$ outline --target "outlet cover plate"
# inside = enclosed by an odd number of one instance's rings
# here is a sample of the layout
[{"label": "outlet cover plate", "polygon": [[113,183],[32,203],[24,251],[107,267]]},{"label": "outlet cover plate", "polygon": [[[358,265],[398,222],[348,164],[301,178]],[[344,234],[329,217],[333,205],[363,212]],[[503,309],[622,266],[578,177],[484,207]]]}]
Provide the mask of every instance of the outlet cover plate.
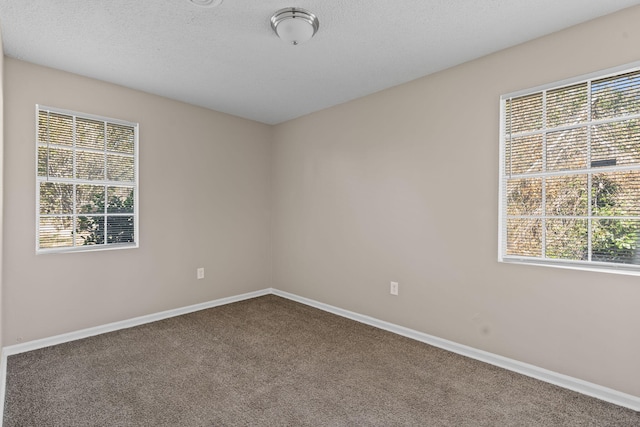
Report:
[{"label": "outlet cover plate", "polygon": [[397,282],[390,282],[390,294],[392,295],[396,295],[397,297],[398,293],[399,283]]}]

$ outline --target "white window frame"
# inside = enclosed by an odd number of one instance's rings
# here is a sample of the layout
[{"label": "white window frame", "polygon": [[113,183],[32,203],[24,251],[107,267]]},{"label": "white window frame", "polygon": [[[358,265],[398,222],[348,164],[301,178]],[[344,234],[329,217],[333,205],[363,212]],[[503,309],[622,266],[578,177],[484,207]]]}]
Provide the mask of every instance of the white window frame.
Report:
[{"label": "white window frame", "polygon": [[[35,242],[36,254],[79,252],[113,250],[139,248],[139,124],[123,120],[42,105],[36,103],[35,110],[35,176],[36,180],[35,203],[36,210],[35,227]],[[106,222],[105,229],[104,243],[92,245],[76,245],[76,238],[73,239],[73,246],[50,248],[40,248],[40,218],[41,214],[40,203],[40,183],[49,181],[73,184],[80,184],[114,186],[120,185],[133,188],[133,213],[128,215],[134,217],[134,242],[118,243],[107,243]],[[76,136],[74,131],[72,148],[74,160],[73,171],[73,178],[49,178],[38,175],[38,150],[40,146],[38,132],[39,125],[38,121],[39,113],[44,111],[73,117],[74,125],[77,118],[104,122],[110,124],[126,126],[134,128],[134,183],[109,180],[105,176],[103,180],[85,180],[76,178],[76,166],[75,162],[76,150]],[[73,218],[73,233],[75,230],[77,217],[87,216],[75,210],[75,192],[74,190],[74,206],[73,213],[69,215]],[[107,217],[116,215],[104,212],[105,222]],[[109,152],[106,147],[106,136],[105,139],[105,154]],[[105,199],[105,210],[107,204]]]},{"label": "white window frame", "polygon": [[[574,85],[615,76],[622,74],[640,71],[640,61],[607,69],[531,88],[505,94],[500,97],[500,125],[499,170],[498,219],[498,262],[541,266],[548,267],[591,271],[640,276],[640,265],[590,261],[582,261],[555,259],[542,257],[529,257],[506,254],[507,245],[506,182],[505,160],[506,156],[506,101],[510,99]],[[543,178],[548,176],[563,175],[566,171],[559,172],[539,173],[538,175]],[[625,170],[640,169],[640,164],[635,167],[626,166],[619,168]],[[640,118],[640,114],[625,117],[625,119]],[[615,171],[616,167],[608,167],[606,171]],[[623,217],[627,219],[640,219],[640,217]],[[591,213],[584,217],[590,219]],[[591,237],[589,232],[589,246]]]}]

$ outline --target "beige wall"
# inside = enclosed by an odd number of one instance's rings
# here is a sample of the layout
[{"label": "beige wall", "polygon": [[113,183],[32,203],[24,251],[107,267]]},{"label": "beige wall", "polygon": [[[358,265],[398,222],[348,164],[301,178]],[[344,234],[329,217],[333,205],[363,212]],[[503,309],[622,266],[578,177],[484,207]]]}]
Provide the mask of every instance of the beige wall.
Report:
[{"label": "beige wall", "polygon": [[[499,124],[499,98],[502,94],[640,60],[640,6],[357,100],[280,125],[275,128],[273,161],[274,205],[274,287],[290,292],[629,393],[640,397],[640,277],[497,263]],[[389,281],[399,281],[400,296],[389,296]]]},{"label": "beige wall", "polygon": [[[5,62],[5,115],[6,121],[5,168],[4,305],[4,346],[40,338],[157,312],[270,287],[269,208],[270,198],[269,181],[271,128],[265,125],[89,79],[7,58]],[[35,103],[140,123],[140,245],[138,249],[62,254],[35,255]],[[205,267],[206,279],[196,280],[196,267]]]}]

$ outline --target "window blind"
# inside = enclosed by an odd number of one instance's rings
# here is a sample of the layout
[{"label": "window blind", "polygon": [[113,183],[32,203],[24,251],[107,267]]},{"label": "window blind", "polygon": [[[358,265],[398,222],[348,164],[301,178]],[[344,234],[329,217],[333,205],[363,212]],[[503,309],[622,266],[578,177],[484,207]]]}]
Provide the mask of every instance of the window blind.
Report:
[{"label": "window blind", "polygon": [[501,166],[500,259],[550,263],[569,263],[574,265],[625,268],[640,265],[640,71],[632,70],[598,78],[593,78],[513,96],[502,96],[501,135]]},{"label": "window blind", "polygon": [[36,128],[37,164],[36,182],[37,210],[36,244],[38,252],[49,251],[84,250],[137,246],[138,222],[137,198],[138,194],[137,174],[138,124],[40,106],[36,106],[37,122]]}]

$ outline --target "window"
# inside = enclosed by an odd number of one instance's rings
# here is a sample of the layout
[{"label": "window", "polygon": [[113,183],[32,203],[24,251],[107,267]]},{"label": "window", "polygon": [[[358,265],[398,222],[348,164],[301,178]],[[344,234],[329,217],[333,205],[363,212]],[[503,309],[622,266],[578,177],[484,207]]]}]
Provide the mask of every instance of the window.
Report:
[{"label": "window", "polygon": [[137,181],[138,124],[40,106],[36,106],[37,121],[36,130],[37,161],[36,176],[37,211],[36,218],[36,242],[37,252],[55,252],[81,250],[89,250],[137,246],[138,238],[138,188]]},{"label": "window", "polygon": [[501,97],[500,247],[499,261],[512,261],[581,268],[640,272],[640,67],[629,70],[614,72]]}]

